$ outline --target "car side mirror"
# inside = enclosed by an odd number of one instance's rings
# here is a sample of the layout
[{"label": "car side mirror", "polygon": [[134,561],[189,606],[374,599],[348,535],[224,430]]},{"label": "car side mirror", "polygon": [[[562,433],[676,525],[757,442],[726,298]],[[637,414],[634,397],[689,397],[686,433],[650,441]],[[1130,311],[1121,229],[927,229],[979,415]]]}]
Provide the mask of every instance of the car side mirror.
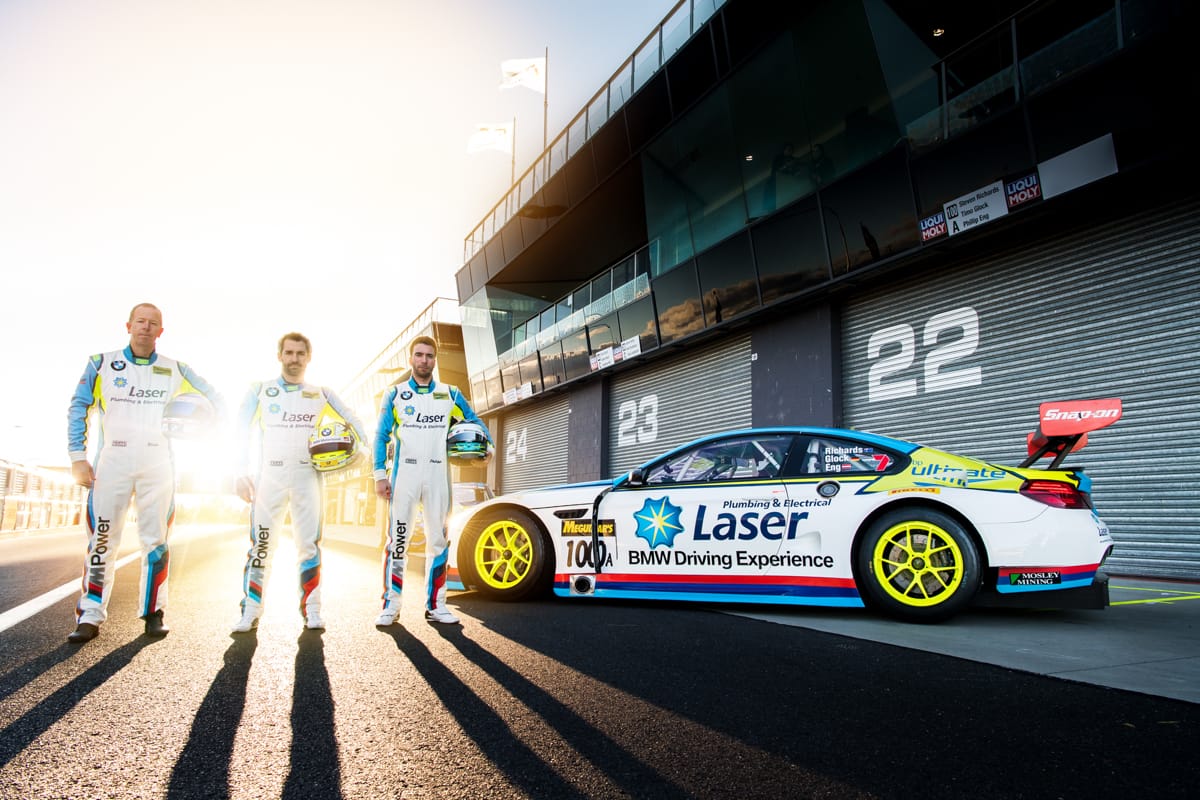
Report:
[{"label": "car side mirror", "polygon": [[632,486],[636,487],[646,485],[646,480],[644,470],[639,468],[630,471],[617,482],[617,486]]}]

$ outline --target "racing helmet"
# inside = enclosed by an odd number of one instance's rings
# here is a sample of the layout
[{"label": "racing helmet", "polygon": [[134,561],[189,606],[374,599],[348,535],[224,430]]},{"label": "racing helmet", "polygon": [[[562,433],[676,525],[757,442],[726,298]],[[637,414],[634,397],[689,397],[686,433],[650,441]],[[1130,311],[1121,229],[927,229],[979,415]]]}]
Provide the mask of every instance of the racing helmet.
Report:
[{"label": "racing helmet", "polygon": [[329,472],[348,466],[354,459],[358,451],[358,439],[352,427],[344,423],[325,420],[318,424],[309,436],[308,447],[312,467],[319,472]]},{"label": "racing helmet", "polygon": [[187,392],[175,396],[165,406],[161,423],[162,433],[169,438],[194,439],[208,435],[212,431],[217,415],[214,407],[207,397],[197,392]]},{"label": "racing helmet", "polygon": [[477,465],[486,462],[489,456],[489,437],[482,426],[474,422],[460,421],[449,428],[447,432],[447,454],[450,460],[463,464]]}]

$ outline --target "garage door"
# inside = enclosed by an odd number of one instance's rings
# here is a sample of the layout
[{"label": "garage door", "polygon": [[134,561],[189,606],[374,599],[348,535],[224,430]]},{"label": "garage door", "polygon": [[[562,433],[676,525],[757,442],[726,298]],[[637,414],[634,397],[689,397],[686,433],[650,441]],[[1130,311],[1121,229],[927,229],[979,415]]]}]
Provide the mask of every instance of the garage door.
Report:
[{"label": "garage door", "polygon": [[614,477],[673,447],[701,436],[726,430],[747,427],[751,425],[751,342],[748,334],[739,334],[714,343],[686,350],[683,354],[657,362],[650,362],[638,370],[617,375],[610,384],[606,475]]},{"label": "garage door", "polygon": [[1084,466],[1095,483],[1094,500],[1118,543],[1107,567],[1110,573],[1200,579],[1200,446],[1200,322],[1200,202],[1190,202],[1010,249],[997,255],[859,296],[843,309],[845,424],[1013,465],[1026,455],[1025,434],[1035,429],[1041,401],[1117,397],[1123,401],[1124,417],[1112,427],[1092,434],[1088,447],[1067,459],[1067,465]]},{"label": "garage door", "polygon": [[569,397],[565,394],[511,412],[502,418],[501,448],[498,454],[501,459],[499,482],[503,493],[535,488],[565,482],[567,474]]}]

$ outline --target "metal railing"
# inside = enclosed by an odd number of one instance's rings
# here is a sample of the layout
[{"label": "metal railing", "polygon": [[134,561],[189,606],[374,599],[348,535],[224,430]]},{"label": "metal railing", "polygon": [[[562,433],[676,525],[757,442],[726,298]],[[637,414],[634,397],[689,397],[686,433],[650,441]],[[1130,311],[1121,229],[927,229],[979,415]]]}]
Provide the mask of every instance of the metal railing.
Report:
[{"label": "metal railing", "polygon": [[463,264],[467,262],[534,198],[542,188],[583,146],[691,37],[724,4],[726,0],[680,0],[630,57],[625,60],[609,80],[584,106],[566,127],[492,208],[464,240]]}]

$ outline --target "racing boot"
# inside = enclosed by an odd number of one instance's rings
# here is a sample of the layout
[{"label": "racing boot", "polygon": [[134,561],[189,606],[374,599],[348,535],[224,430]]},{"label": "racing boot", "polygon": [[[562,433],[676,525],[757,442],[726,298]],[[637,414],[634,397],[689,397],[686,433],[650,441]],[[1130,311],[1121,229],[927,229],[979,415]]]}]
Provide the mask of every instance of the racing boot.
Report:
[{"label": "racing boot", "polygon": [[425,621],[432,622],[443,624],[459,624],[460,620],[445,607],[430,609],[425,610]]},{"label": "racing boot", "polygon": [[84,643],[93,639],[98,635],[98,626],[94,624],[85,622],[80,622],[75,629],[67,638],[68,642],[76,644]]},{"label": "racing boot", "polygon": [[399,609],[393,607],[384,609],[377,618],[375,623],[376,627],[388,627],[395,623]]},{"label": "racing boot", "polygon": [[163,637],[169,632],[169,628],[163,623],[163,612],[161,609],[142,617],[145,621],[145,635],[153,637]]},{"label": "racing boot", "polygon": [[252,632],[258,627],[259,619],[257,613],[251,610],[246,610],[242,615],[238,622],[232,627],[231,632],[235,634]]}]

